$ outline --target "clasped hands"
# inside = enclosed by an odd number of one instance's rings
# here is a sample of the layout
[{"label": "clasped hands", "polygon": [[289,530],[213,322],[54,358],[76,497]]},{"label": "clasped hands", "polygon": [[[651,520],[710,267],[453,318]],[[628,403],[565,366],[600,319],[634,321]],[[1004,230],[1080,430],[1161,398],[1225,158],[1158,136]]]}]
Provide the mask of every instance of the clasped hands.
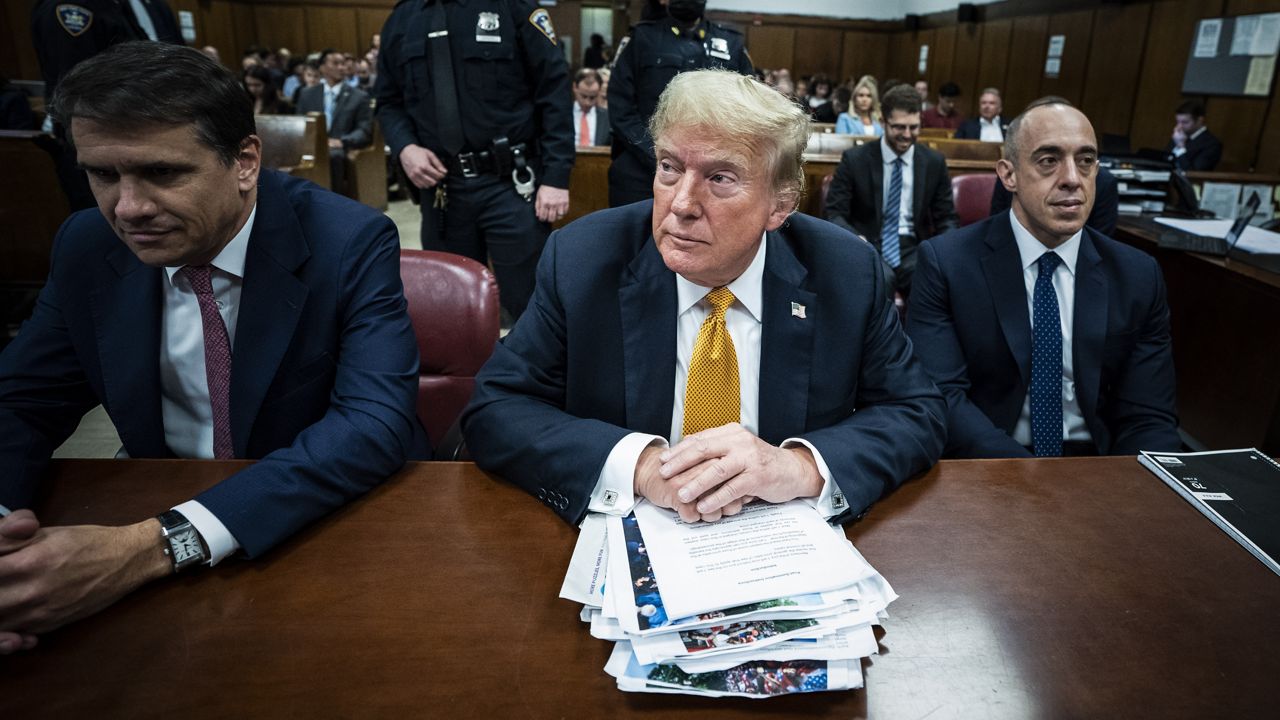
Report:
[{"label": "clasped hands", "polygon": [[0,517],[0,656],[36,646],[38,635],[99,611],[148,580],[171,573],[171,564],[161,549],[159,522],[154,519],[123,527],[87,526],[41,527],[37,517],[29,510],[19,510],[6,517]]},{"label": "clasped hands", "polygon": [[784,502],[799,497],[815,497],[821,493],[824,482],[808,447],[779,448],[762,440],[736,422],[687,436],[672,448],[649,447],[642,451],[635,472],[635,493],[660,506],[676,510],[685,522],[713,521],[741,512],[743,506],[758,499],[774,503]]}]

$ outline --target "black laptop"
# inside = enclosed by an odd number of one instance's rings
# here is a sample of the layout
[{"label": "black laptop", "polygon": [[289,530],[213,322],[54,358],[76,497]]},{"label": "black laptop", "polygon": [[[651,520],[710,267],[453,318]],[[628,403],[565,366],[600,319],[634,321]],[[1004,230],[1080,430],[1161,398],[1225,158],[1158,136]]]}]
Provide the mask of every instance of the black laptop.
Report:
[{"label": "black laptop", "polygon": [[1250,221],[1256,214],[1261,201],[1258,193],[1253,191],[1242,212],[1233,224],[1225,238],[1202,236],[1179,230],[1169,230],[1162,233],[1157,244],[1162,248],[1176,249],[1216,256],[1227,256],[1230,250],[1234,248]]}]

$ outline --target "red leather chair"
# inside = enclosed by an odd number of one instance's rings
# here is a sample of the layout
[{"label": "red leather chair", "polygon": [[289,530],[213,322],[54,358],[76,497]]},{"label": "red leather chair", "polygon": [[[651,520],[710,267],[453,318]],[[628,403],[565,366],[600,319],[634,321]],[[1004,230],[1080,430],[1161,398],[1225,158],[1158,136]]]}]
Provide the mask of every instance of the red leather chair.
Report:
[{"label": "red leather chair", "polygon": [[993,173],[978,173],[954,176],[951,181],[954,203],[961,227],[983,220],[989,215],[992,196],[997,176]]},{"label": "red leather chair", "polygon": [[499,293],[496,279],[487,267],[469,258],[444,252],[401,250],[400,268],[409,313],[416,337],[421,360],[417,402],[417,413],[436,452],[436,458],[443,460],[457,459],[462,449],[456,420],[472,395],[476,373],[490,356],[499,337]]}]

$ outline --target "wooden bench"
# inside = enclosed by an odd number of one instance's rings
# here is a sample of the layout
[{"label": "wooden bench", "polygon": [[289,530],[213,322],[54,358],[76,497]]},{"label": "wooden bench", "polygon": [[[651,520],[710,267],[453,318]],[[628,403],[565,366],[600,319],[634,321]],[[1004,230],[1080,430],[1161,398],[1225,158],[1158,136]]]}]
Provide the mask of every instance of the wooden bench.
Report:
[{"label": "wooden bench", "polygon": [[258,134],[262,141],[262,163],[264,167],[307,179],[325,188],[331,188],[327,132],[322,113],[311,113],[306,115],[259,115],[255,118]]},{"label": "wooden bench", "polygon": [[987,142],[976,140],[925,137],[922,135],[918,142],[942,154],[949,160],[962,160],[985,161],[993,164],[1002,157],[1003,143]]},{"label": "wooden bench", "polygon": [[343,193],[362,203],[380,210],[386,210],[388,202],[387,193],[387,164],[388,150],[379,124],[376,120],[373,124],[372,140],[369,147],[347,151],[346,157],[346,185]]}]

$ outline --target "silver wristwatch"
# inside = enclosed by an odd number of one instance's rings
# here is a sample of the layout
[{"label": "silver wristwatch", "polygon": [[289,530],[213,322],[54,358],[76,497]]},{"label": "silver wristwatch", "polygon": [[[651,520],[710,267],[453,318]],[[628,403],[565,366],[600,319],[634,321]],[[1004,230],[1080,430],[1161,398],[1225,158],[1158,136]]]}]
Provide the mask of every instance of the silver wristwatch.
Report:
[{"label": "silver wristwatch", "polygon": [[186,517],[176,510],[170,510],[157,516],[162,528],[162,538],[165,554],[170,557],[175,573],[191,566],[208,562],[209,552],[199,533]]}]

